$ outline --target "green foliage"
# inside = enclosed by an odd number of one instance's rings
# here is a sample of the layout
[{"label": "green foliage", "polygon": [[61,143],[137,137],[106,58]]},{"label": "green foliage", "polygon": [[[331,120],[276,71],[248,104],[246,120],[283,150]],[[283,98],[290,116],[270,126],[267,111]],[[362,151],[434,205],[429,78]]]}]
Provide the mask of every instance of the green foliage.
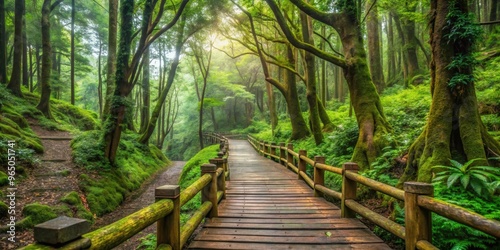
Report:
[{"label": "green foliage", "polygon": [[382,154],[372,165],[371,168],[363,173],[361,174],[364,176],[392,186],[396,186],[399,178],[392,173],[391,174],[391,169],[394,168],[394,159],[400,155],[402,155],[400,151],[391,147],[385,147]]},{"label": "green foliage", "polygon": [[443,29],[444,37],[454,49],[456,54],[449,65],[447,65],[446,69],[453,71],[453,75],[447,84],[451,89],[455,89],[456,87],[470,84],[474,82],[474,78],[471,69],[477,64],[476,60],[472,55],[472,48],[482,33],[482,28],[475,24],[474,14],[461,10],[456,1],[450,1],[449,8],[446,18],[446,24]]},{"label": "green foliage", "polygon": [[137,247],[136,249],[141,250],[152,250],[156,249],[157,240],[155,234],[149,234],[140,239],[140,243]]},{"label": "green foliage", "polygon": [[7,204],[6,204],[2,201],[0,201],[0,218],[5,218],[8,214],[8,208]]},{"label": "green foliage", "polygon": [[132,191],[138,189],[144,181],[157,171],[168,165],[168,159],[154,146],[145,146],[137,142],[137,135],[124,133],[120,142],[118,154],[116,162],[116,167],[111,167],[105,158],[102,150],[101,131],[89,131],[82,133],[73,140],[72,144],[74,161],[77,166],[83,167],[89,170],[99,170],[99,173],[87,174],[80,175],[80,188],[85,192],[89,206],[92,212],[99,216],[112,211],[121,203],[126,195]]},{"label": "green foliage", "polygon": [[[433,215],[433,244],[442,249],[494,249],[500,243],[498,239],[464,225],[452,221],[438,215]],[[456,186],[449,188],[442,184],[435,184],[435,196],[439,199],[465,208],[491,219],[500,220],[500,212],[498,208],[500,205],[500,197],[496,196],[492,197],[492,200],[485,200],[478,196],[474,193]]]},{"label": "green foliage", "polygon": [[5,172],[1,171],[0,172],[0,186],[3,186],[8,184],[9,183],[8,176]]},{"label": "green foliage", "polygon": [[[181,190],[185,189],[195,182],[201,175],[201,170],[200,166],[205,163],[208,163],[210,159],[216,158],[219,150],[219,145],[212,145],[207,147],[206,147],[200,151],[186,163],[183,169],[179,179],[179,183]],[[182,214],[181,216],[181,220],[183,223],[190,218],[189,214],[198,209],[201,205],[201,198],[199,192],[195,197],[185,204],[181,209]]]},{"label": "green foliage", "polygon": [[448,188],[453,187],[459,180],[464,190],[469,190],[484,198],[490,198],[494,191],[495,191],[490,183],[500,180],[500,169],[495,167],[473,165],[477,161],[485,160],[477,158],[462,164],[454,160],[450,159],[451,166],[436,166],[432,168],[439,171],[433,181],[438,182],[446,183]]}]

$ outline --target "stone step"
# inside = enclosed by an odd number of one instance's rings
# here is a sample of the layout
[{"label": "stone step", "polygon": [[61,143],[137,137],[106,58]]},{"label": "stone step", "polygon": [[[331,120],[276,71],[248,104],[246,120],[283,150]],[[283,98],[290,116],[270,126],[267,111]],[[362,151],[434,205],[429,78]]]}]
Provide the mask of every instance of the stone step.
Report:
[{"label": "stone step", "polygon": [[54,136],[40,136],[39,138],[42,140],[61,140],[59,141],[71,140],[74,138],[72,137],[64,137],[56,136],[58,137]]},{"label": "stone step", "polygon": [[69,169],[65,169],[67,170],[63,170],[54,172],[52,172],[34,173],[33,175],[36,177],[52,177],[50,176],[57,177],[62,177],[67,176],[71,174],[71,171]]}]

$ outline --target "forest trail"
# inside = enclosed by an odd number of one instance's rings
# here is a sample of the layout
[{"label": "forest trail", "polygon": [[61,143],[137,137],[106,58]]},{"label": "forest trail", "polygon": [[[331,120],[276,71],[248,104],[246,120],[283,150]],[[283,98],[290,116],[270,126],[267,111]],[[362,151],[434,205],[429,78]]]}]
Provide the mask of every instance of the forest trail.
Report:
[{"label": "forest trail", "polygon": [[[172,161],[171,166],[164,171],[160,173],[153,179],[149,183],[145,183],[142,188],[132,195],[127,198],[116,210],[97,219],[96,223],[93,226],[94,229],[99,228],[112,223],[145,207],[155,202],[154,192],[155,188],[164,185],[176,185],[178,181],[183,168],[186,162],[184,161]],[[140,239],[148,235],[148,234],[156,232],[156,223],[153,224],[120,245],[113,249],[121,249],[126,250],[135,249],[140,243]]]},{"label": "forest trail", "polygon": [[[83,198],[83,194],[80,190],[78,183],[78,177],[81,171],[76,167],[72,161],[71,148],[71,141],[73,137],[70,132],[64,131],[48,130],[40,126],[37,120],[31,119],[27,119],[31,128],[40,138],[44,149],[44,153],[38,156],[39,160],[32,169],[27,169],[27,177],[16,184],[16,220],[19,221],[23,219],[22,212],[23,208],[29,204],[37,203],[54,207],[61,205],[61,197],[72,191],[76,191]],[[16,232],[17,244],[2,245],[8,243],[3,239],[8,235],[4,234],[0,234],[0,249],[9,249],[13,247],[19,247],[33,242],[33,229]]]}]

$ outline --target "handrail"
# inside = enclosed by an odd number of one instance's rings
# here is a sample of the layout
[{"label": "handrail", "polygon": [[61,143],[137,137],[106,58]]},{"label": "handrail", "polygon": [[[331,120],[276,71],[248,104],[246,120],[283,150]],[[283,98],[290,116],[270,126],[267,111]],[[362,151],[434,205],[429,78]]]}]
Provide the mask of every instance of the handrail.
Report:
[{"label": "handrail", "polygon": [[[437,249],[432,243],[431,216],[432,212],[454,221],[474,228],[495,237],[500,238],[500,221],[487,219],[483,216],[456,205],[433,198],[433,185],[426,183],[406,182],[404,190],[379,182],[356,173],[358,168],[356,163],[345,163],[341,169],[307,157],[306,150],[294,151],[290,142],[285,148],[284,143],[280,143],[281,146],[271,146],[270,148],[279,149],[280,155],[273,155],[268,144],[249,135],[247,140],[259,153],[272,159],[278,157],[283,165],[297,173],[299,179],[303,180],[314,189],[316,195],[326,195],[341,200],[342,217],[353,218],[358,214],[406,241],[406,249]],[[358,183],[394,198],[405,202],[405,227],[389,219],[370,210],[354,200]],[[335,191],[324,186],[324,170],[343,176],[342,192]],[[307,164],[313,167],[315,173],[313,180],[306,174]]]},{"label": "handrail", "polygon": [[[156,202],[113,223],[83,235],[81,239],[67,243],[60,243],[57,249],[110,249],[119,245],[152,224],[157,222],[157,249],[169,249],[180,250],[205,217],[218,217],[218,203],[225,198],[225,180],[229,178],[229,168],[227,162],[229,151],[228,139],[218,134],[205,134],[206,143],[220,143],[220,151],[217,158],[210,160],[210,164],[201,165],[202,172],[201,177],[181,192],[178,185],[164,185],[155,189]],[[193,198],[202,191],[202,204],[186,223],[180,228],[180,208]],[[36,243],[20,248],[25,250],[32,249],[55,249],[47,243]],[[58,229],[74,232],[74,228],[68,228]]]}]

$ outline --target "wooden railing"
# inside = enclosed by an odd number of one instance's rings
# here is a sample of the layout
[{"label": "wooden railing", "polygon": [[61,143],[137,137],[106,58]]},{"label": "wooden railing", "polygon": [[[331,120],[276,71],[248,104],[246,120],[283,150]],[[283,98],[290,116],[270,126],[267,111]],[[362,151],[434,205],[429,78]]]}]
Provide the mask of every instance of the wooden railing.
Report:
[{"label": "wooden railing", "polygon": [[[432,225],[431,216],[432,212],[454,221],[471,227],[495,237],[500,238],[500,221],[487,219],[483,216],[458,206],[433,198],[434,188],[431,184],[416,182],[404,182],[404,190],[367,178],[357,173],[359,165],[350,162],[343,164],[342,168],[326,165],[324,156],[316,156],[312,159],[307,157],[307,151],[303,150],[295,152],[292,144],[279,143],[259,141],[252,136],[248,136],[248,140],[259,153],[282,164],[298,174],[298,179],[304,180],[314,191],[315,196],[325,195],[341,200],[341,217],[346,218],[354,218],[359,215],[397,236],[405,241],[406,249],[437,249],[432,243]],[[405,227],[375,212],[355,201],[358,183],[399,200],[405,202]],[[324,183],[324,174],[325,170],[342,176],[342,191],[340,192],[327,188]],[[313,178],[309,177],[306,172],[308,164],[314,168]]]},{"label": "wooden railing", "polygon": [[[179,185],[167,185],[156,188],[155,193],[156,202],[111,224],[88,233],[81,233],[84,235],[75,235],[79,226],[88,227],[85,220],[70,218],[64,218],[64,227],[51,221],[35,226],[35,239],[39,242],[26,246],[20,249],[56,249],[42,239],[49,238],[49,243],[57,244],[57,249],[110,249],[119,245],[152,224],[157,222],[157,249],[181,249],[198,226],[205,217],[218,217],[218,203],[225,198],[225,182],[229,175],[229,168],[227,161],[229,150],[228,138],[217,134],[206,134],[204,138],[210,144],[220,143],[220,151],[217,158],[212,159],[209,163],[201,165],[201,175],[198,180],[181,192]],[[180,208],[193,198],[200,190],[202,194],[202,205],[181,228],[180,222]],[[64,238],[71,242],[50,242],[54,238]],[[71,240],[65,238],[67,234],[72,234]],[[55,223],[55,229],[49,227]],[[60,217],[53,220],[61,220]]]}]

